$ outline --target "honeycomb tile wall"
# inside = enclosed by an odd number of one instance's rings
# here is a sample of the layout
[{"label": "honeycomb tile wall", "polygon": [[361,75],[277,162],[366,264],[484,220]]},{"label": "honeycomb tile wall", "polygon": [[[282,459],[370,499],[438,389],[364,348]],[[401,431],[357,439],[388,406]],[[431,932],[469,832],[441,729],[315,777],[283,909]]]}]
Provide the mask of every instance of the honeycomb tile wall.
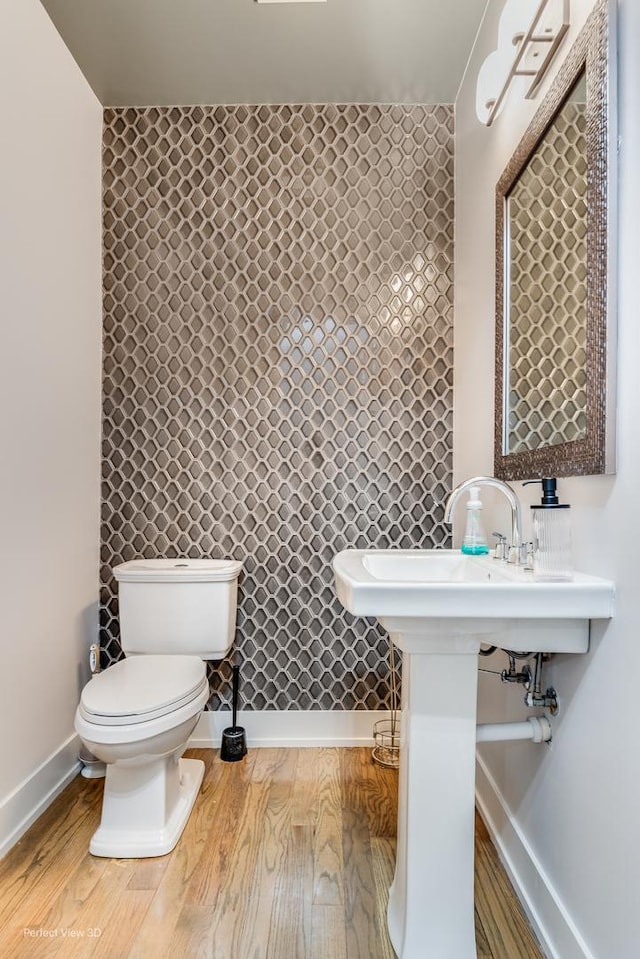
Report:
[{"label": "honeycomb tile wall", "polygon": [[[347,615],[334,597],[331,559],[343,547],[430,547],[446,541],[441,505],[451,485],[452,374],[453,114],[451,107],[300,105],[106,110],[104,133],[104,419],[101,636],[106,666],[121,655],[112,565],[134,557],[234,557],[242,560],[236,649],[243,663],[243,709],[381,709],[387,701],[387,645],[379,626]],[[229,701],[230,662],[210,664],[211,709]]]},{"label": "honeycomb tile wall", "polygon": [[586,115],[584,103],[568,102],[557,116],[509,197],[512,260],[510,266],[511,324],[510,328],[509,453],[582,439],[586,429],[586,381],[585,372],[586,320],[587,204]]}]

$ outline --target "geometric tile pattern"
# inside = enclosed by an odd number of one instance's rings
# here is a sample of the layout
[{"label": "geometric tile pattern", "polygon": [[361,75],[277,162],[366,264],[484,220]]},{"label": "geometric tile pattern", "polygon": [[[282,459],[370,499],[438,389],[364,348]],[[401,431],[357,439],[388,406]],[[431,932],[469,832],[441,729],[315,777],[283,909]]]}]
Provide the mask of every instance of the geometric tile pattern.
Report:
[{"label": "geometric tile pattern", "polygon": [[[104,111],[104,371],[101,638],[106,666],[121,656],[112,565],[138,557],[232,557],[242,560],[235,653],[242,660],[242,708],[325,709],[383,708],[388,702],[387,637],[375,623],[351,617],[335,599],[331,560],[344,547],[431,547],[448,541],[441,506],[451,485],[452,411],[453,113],[449,106],[242,106],[112,109]],[[212,709],[229,702],[230,661],[209,664]]]},{"label": "geometric tile pattern", "polygon": [[586,435],[586,340],[587,202],[586,105],[571,100],[562,108],[509,195],[510,254],[509,405],[508,453],[514,453],[581,439]]}]

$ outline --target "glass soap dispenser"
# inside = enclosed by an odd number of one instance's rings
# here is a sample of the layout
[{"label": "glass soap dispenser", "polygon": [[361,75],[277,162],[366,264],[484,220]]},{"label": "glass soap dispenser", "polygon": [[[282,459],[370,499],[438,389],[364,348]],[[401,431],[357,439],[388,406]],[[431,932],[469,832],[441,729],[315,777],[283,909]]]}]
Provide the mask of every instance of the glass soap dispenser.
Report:
[{"label": "glass soap dispenser", "polygon": [[541,482],[543,492],[541,503],[531,507],[533,514],[533,569],[534,579],[540,581],[568,581],[572,579],[570,511],[569,504],[560,504],[558,500],[556,479],[551,477],[527,481],[523,485]]}]

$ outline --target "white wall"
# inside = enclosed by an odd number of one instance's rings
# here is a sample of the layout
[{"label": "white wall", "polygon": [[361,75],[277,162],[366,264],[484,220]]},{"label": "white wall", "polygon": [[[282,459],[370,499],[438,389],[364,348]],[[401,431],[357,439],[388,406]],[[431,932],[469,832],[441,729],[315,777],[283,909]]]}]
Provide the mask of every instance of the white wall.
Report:
[{"label": "white wall", "polygon": [[0,7],[0,117],[3,145],[0,154],[0,569],[1,594],[0,643],[0,851],[18,825],[73,766],[77,744],[73,741],[73,716],[86,668],[89,642],[96,634],[98,567],[101,307],[101,108],[38,0],[2,0]]},{"label": "white wall", "polygon": [[[617,613],[609,625],[595,624],[590,653],[583,657],[556,657],[550,677],[561,698],[561,713],[554,723],[554,741],[550,747],[517,744],[485,746],[480,752],[479,793],[534,918],[546,937],[549,954],[561,959],[638,959],[637,902],[640,889],[640,748],[638,744],[638,677],[640,673],[640,589],[638,585],[640,513],[637,503],[640,484],[640,324],[638,320],[638,224],[640,220],[640,56],[640,4],[635,0],[619,0],[619,131],[622,141],[619,171],[619,281],[618,468],[616,476],[562,479],[559,484],[563,499],[571,503],[575,565],[583,571],[616,579]],[[512,97],[492,128],[484,128],[475,118],[475,81],[480,63],[493,47],[502,0],[491,0],[456,105],[456,247],[454,479],[493,471],[494,255],[494,188],[551,80],[533,103]],[[503,688],[496,676],[480,675],[480,720],[505,720],[525,716],[521,689]],[[572,30],[557,59],[559,63],[591,9],[592,0],[572,0]],[[518,488],[526,512],[535,498],[535,487]],[[496,506],[493,523],[506,529],[507,516]],[[482,664],[488,668],[503,668],[496,656]]]}]

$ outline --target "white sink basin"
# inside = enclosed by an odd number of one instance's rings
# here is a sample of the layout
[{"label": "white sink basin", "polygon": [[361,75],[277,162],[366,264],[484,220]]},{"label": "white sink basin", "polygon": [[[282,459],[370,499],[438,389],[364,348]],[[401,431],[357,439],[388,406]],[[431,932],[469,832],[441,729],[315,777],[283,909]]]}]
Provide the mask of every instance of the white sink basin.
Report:
[{"label": "white sink basin", "polygon": [[[585,652],[588,647],[588,620],[612,617],[614,586],[609,581],[579,573],[569,582],[535,582],[531,571],[487,557],[468,556],[454,550],[346,550],[336,555],[333,564],[338,598],[351,614],[376,618],[393,634],[421,634],[426,637],[445,632],[451,636],[492,634],[492,643],[502,647],[544,652]],[[407,645],[399,640],[398,644],[405,650]],[[558,620],[564,621],[553,628],[552,624]]]}]

